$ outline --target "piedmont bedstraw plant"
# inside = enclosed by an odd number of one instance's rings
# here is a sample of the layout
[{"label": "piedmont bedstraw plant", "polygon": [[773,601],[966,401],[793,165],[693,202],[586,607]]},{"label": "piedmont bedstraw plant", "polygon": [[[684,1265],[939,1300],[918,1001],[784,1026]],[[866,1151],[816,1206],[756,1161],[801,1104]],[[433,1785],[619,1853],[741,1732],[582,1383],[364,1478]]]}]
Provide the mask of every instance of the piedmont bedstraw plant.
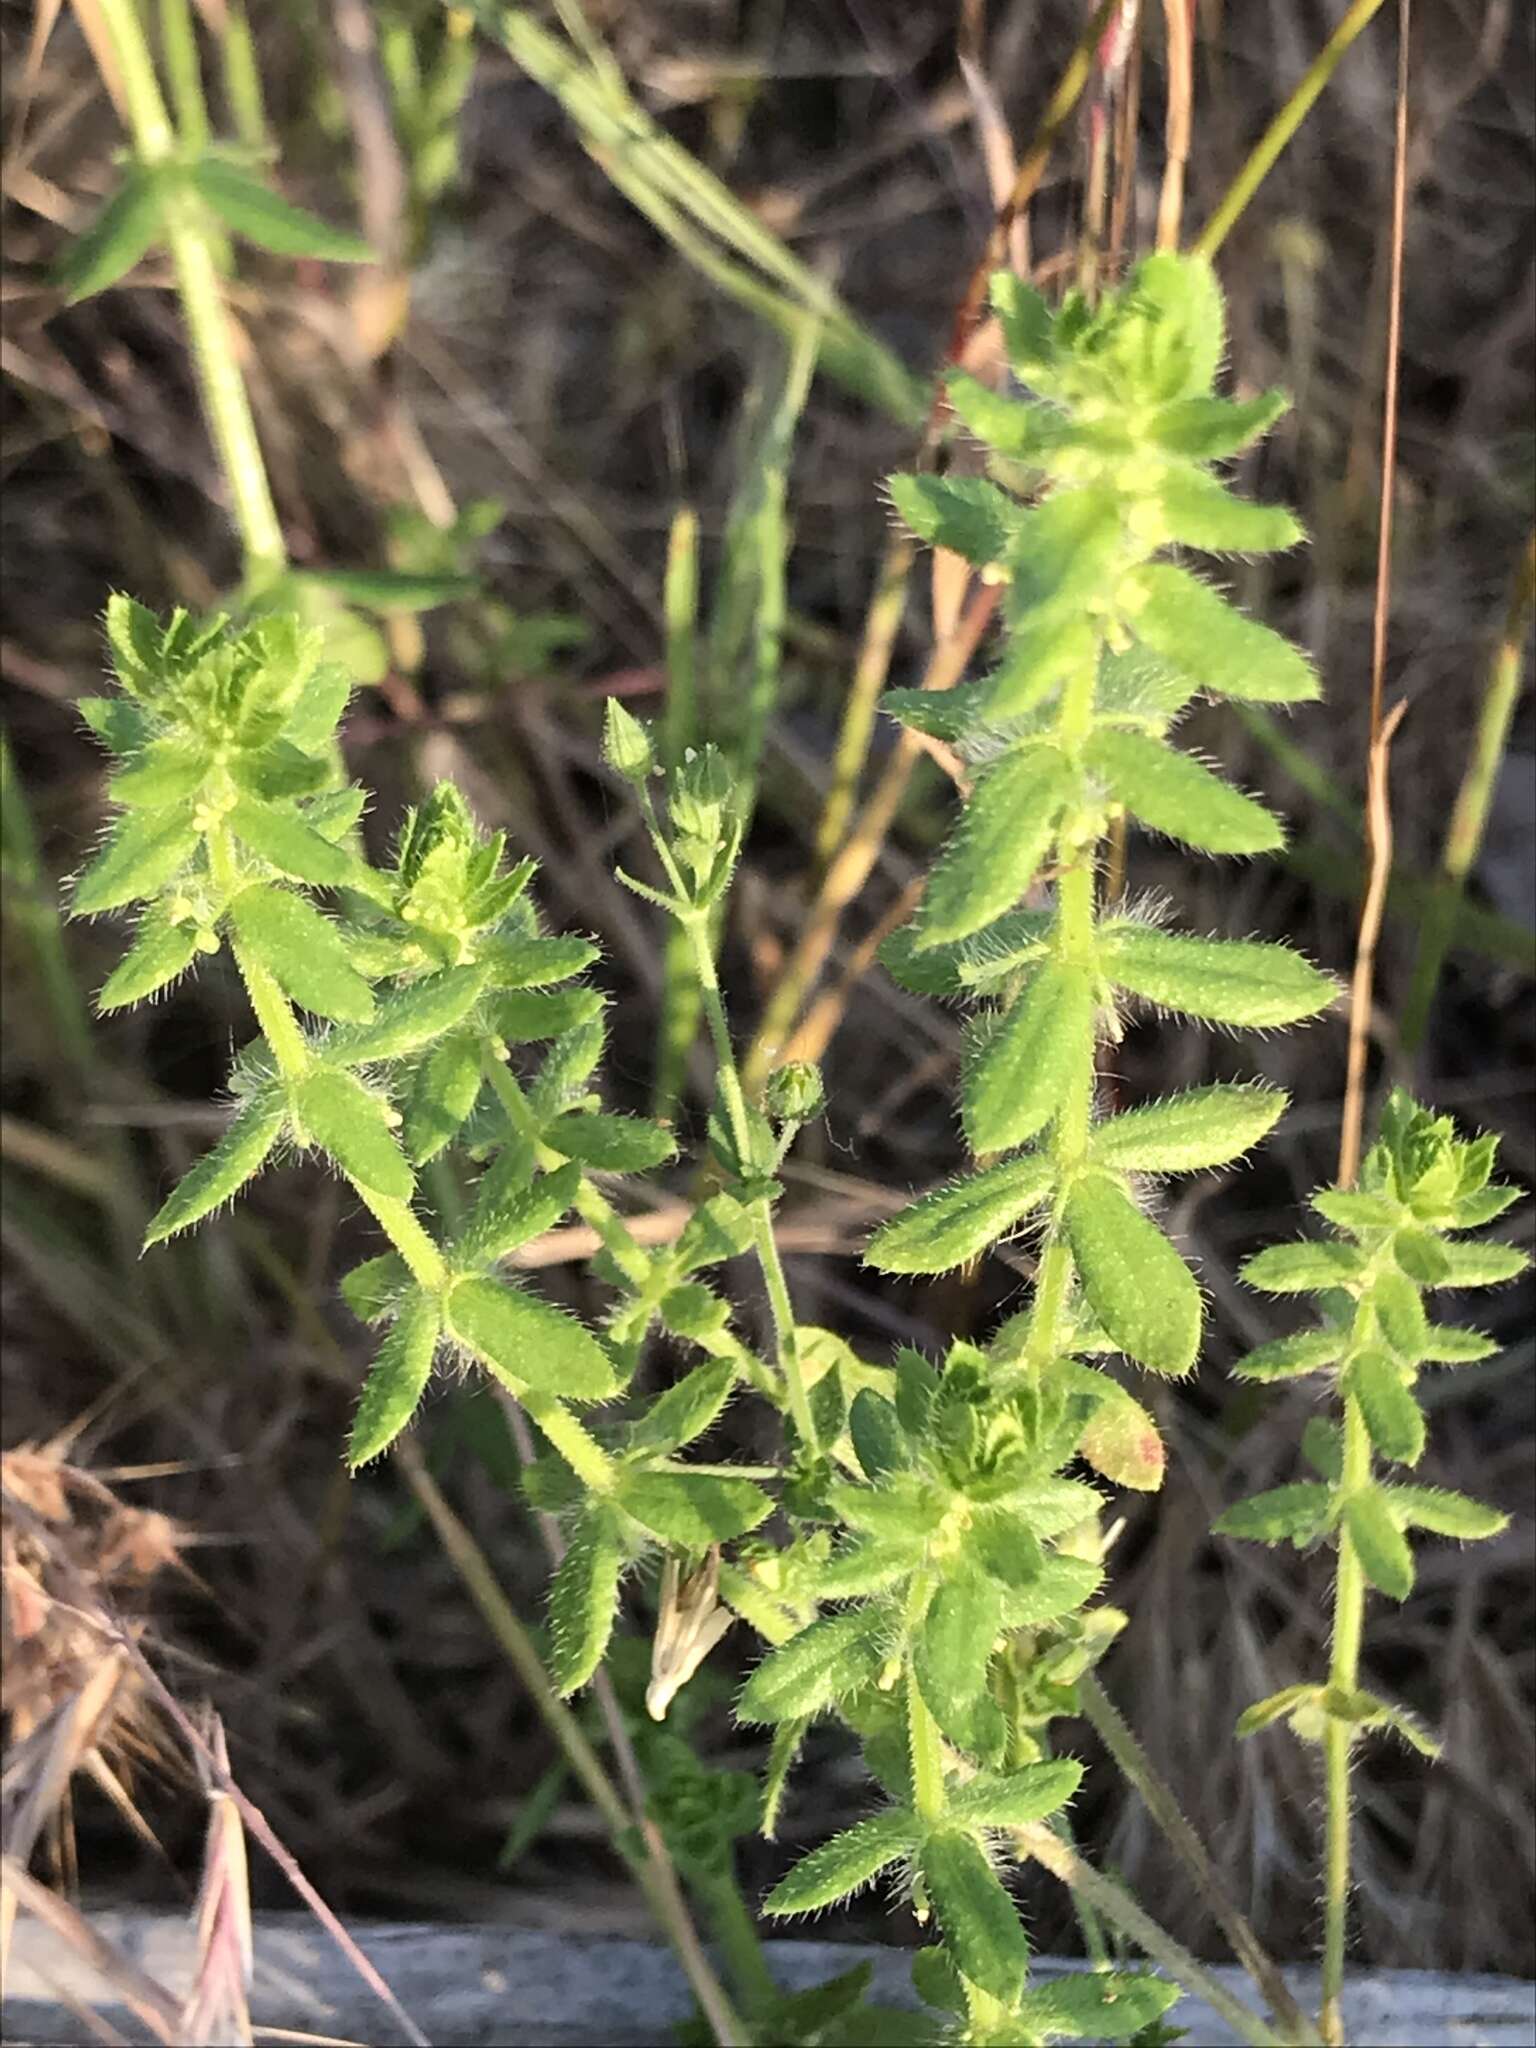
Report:
[{"label": "piedmont bedstraw plant", "polygon": [[1245,1711],[1238,1733],[1248,1735],[1282,1720],[1324,1749],[1328,1807],[1323,2032],[1329,2042],[1343,2041],[1339,2004],[1346,1946],[1350,1848],[1349,1765],[1354,1742],[1371,1731],[1391,1731],[1431,1757],[1438,1749],[1410,1714],[1360,1688],[1358,1671],[1367,1588],[1401,1602],[1411,1593],[1416,1573],[1407,1534],[1416,1530],[1463,1540],[1489,1539],[1506,1526],[1508,1517],[1454,1491],[1384,1480],[1375,1461],[1412,1469],[1424,1454],[1428,1423],[1416,1388],[1424,1367],[1475,1364],[1498,1348],[1478,1332],[1430,1321],[1423,1297],[1433,1290],[1489,1287],[1515,1278],[1528,1260],[1509,1244],[1466,1242],[1463,1234],[1494,1220],[1518,1199],[1518,1190],[1491,1183],[1496,1140],[1461,1141],[1449,1118],[1435,1118],[1400,1091],[1393,1093],[1356,1188],[1325,1189],[1311,1203],[1335,1232],[1333,1239],[1272,1246],[1248,1261],[1242,1276],[1251,1286],[1276,1295],[1311,1294],[1319,1301],[1320,1326],[1264,1345],[1233,1366],[1239,1378],[1266,1383],[1316,1375],[1331,1384],[1340,1420],[1310,1420],[1302,1446],[1319,1478],[1260,1493],[1228,1510],[1214,1526],[1229,1536],[1304,1548],[1324,1540],[1337,1550],[1332,1656],[1327,1681],[1289,1686]]},{"label": "piedmont bedstraw plant", "polygon": [[[607,1653],[625,1573],[659,1554],[664,1592],[646,1704],[658,1720],[736,1616],[770,1645],[737,1702],[742,1722],[772,1730],[761,1823],[771,1836],[805,1730],[833,1711],[856,1733],[884,1805],[794,1866],[765,1902],[773,1920],[822,1909],[890,1873],[940,1938],[915,1964],[930,2028],[847,2001],[766,2002],[766,1980],[734,1935],[736,1998],[763,2041],[945,2038],[998,2048],[1151,2029],[1177,1993],[1170,1982],[1116,1970],[1031,1988],[1027,1938],[999,1869],[1032,1855],[1061,1871],[1060,1814],[1082,1775],[1052,1737],[1125,1617],[1098,1601],[1107,1541],[1098,1486],[1158,1487],[1164,1459],[1153,1419],[1098,1363],[1114,1353],[1164,1376],[1192,1370],[1202,1331],[1198,1282],[1147,1211],[1156,1177],[1228,1165],[1273,1127],[1285,1097],[1260,1085],[1205,1087],[1113,1117],[1096,1113],[1096,1051],[1136,1000],[1232,1028],[1276,1028],[1325,1008],[1334,984],[1286,947],[1185,936],[1099,899],[1100,853],[1120,813],[1210,853],[1261,853],[1281,843],[1279,823],[1167,737],[1202,693],[1291,702],[1317,693],[1306,661],[1169,555],[1290,546],[1299,536],[1287,513],[1236,499],[1211,471],[1275,419],[1281,401],[1216,398],[1221,299],[1205,264],[1158,255],[1095,309],[1071,297],[1057,314],[1011,277],[994,290],[1022,400],[953,379],[954,411],[991,452],[989,479],[896,478],[892,495],[914,530],[1007,582],[1007,636],[994,673],[940,697],[896,692],[889,708],[960,749],[975,783],[915,924],[886,948],[890,968],[913,989],[975,1000],[961,1095],[976,1171],[924,1197],[875,1234],[868,1261],[889,1274],[942,1273],[1024,1227],[1039,1237],[1034,1298],[988,1341],[876,1365],[796,1317],[772,1225],[785,1153],[823,1104],[814,1068],[774,1073],[759,1108],[744,1092],[713,950],[743,836],[746,795],[724,757],[707,747],[659,772],[650,734],[613,702],[605,751],[635,792],[657,868],[624,882],[667,912],[688,952],[718,1061],[706,1194],[670,1245],[643,1246],[608,1193],[613,1178],[665,1167],[677,1149],[665,1126],[603,1108],[604,997],[580,979],[596,949],[539,929],[526,861],[511,866],[447,784],[410,812],[388,864],[367,863],[335,742],[351,683],[295,617],[159,621],[124,596],[106,614],[118,692],[82,707],[116,763],[107,789],[118,819],[75,891],[75,915],[137,909],[135,941],[100,994],[105,1011],[148,999],[227,949],[261,1032],[234,1062],[230,1128],[164,1202],[149,1243],[199,1223],[288,1147],[319,1152],[373,1214],[388,1245],[342,1280],[349,1306],[380,1334],[347,1449],[353,1468],[380,1456],[413,1417],[438,1361],[472,1362],[518,1399],[541,1436],[525,1491],[564,1522],[566,1548],[549,1595],[554,1679],[567,1695],[587,1684]],[[1303,1490],[1307,1533],[1343,1527],[1336,1669],[1314,1710],[1348,1735],[1391,1714],[1357,1691],[1360,1576],[1406,1591],[1401,1523],[1468,1529],[1453,1496],[1372,1485],[1368,1457],[1413,1451],[1406,1375],[1457,1340],[1421,1331],[1417,1289],[1474,1270],[1443,1233],[1489,1216],[1487,1157],[1395,1108],[1368,1186],[1324,1211],[1358,1235],[1358,1250],[1264,1255],[1251,1274],[1354,1292],[1353,1322],[1284,1356],[1342,1370],[1347,1419],[1336,1481]],[[502,1275],[501,1262],[573,1211],[597,1233],[611,1302],[600,1333]],[[767,1467],[720,1465],[688,1455],[744,1387],[780,1411],[786,1455]],[[744,1342],[711,1270],[748,1252],[758,1262],[772,1335],[769,1357]],[[660,1328],[692,1355],[683,1377],[647,1401],[632,1390],[648,1335]],[[420,1201],[419,1169],[482,1168],[452,1229]],[[727,1868],[712,1835],[690,1881],[718,1918]],[[1255,2014],[1204,1980],[1246,2040],[1277,2038]]]}]

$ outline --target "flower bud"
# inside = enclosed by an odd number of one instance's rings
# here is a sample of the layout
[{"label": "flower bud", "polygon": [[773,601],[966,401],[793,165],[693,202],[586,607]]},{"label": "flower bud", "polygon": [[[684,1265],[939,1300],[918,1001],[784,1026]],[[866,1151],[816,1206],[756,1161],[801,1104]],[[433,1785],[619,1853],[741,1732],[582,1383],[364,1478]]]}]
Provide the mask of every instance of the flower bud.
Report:
[{"label": "flower bud", "polygon": [[649,737],[644,726],[629,713],[614,696],[606,699],[603,747],[604,756],[614,771],[626,780],[639,784],[655,771],[655,758]]},{"label": "flower bud", "polygon": [[812,1062],[794,1061],[777,1068],[768,1076],[765,1092],[766,1106],[771,1117],[780,1122],[801,1124],[813,1120],[821,1114],[825,1104],[825,1092],[819,1067]]}]

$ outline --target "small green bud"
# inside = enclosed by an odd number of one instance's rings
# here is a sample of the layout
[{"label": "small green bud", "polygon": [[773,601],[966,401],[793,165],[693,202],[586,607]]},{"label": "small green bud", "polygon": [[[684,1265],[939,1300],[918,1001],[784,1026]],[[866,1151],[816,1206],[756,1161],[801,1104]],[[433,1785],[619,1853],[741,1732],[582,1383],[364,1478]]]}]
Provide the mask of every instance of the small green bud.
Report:
[{"label": "small green bud", "polygon": [[618,775],[635,784],[640,784],[654,772],[656,764],[653,748],[645,728],[614,696],[606,699],[603,751],[608,764]]},{"label": "small green bud", "polygon": [[726,758],[712,745],[690,753],[672,781],[669,791],[669,813],[674,827],[679,834],[715,847],[718,843],[724,814],[736,791]]},{"label": "small green bud", "polygon": [[770,1116],[779,1122],[800,1124],[814,1120],[822,1113],[826,1099],[820,1068],[812,1062],[796,1061],[787,1063],[773,1071],[767,1079],[765,1094],[766,1104]]}]

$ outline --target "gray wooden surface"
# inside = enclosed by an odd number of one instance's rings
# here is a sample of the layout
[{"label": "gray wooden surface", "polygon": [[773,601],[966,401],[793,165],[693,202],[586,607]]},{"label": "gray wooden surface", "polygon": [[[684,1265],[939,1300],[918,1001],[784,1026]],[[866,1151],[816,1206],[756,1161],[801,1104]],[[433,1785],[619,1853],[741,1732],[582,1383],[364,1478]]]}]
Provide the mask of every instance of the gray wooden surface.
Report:
[{"label": "gray wooden surface", "polygon": [[[668,1951],[630,1939],[569,1937],[511,1926],[452,1927],[360,1922],[349,1929],[436,2048],[671,2048],[671,2026],[691,2010],[686,1987]],[[1536,1986],[1518,1980],[1402,1971],[1355,1975],[1348,1996],[1349,2038],[1361,2048],[1536,2048]],[[258,1921],[253,2016],[258,2026],[381,2045],[400,2042],[399,2027],[311,1919],[275,1914]],[[6,2044],[83,2044],[100,2038],[69,2010],[70,2003],[95,2005],[129,2042],[150,2038],[113,2000],[111,1992],[56,1936],[24,1916],[16,1932],[3,2014]],[[180,1996],[188,1982],[193,1947],[185,1920],[170,1915],[108,1911],[91,1915],[91,1925],[139,1967]],[[886,2002],[910,2004],[909,1952],[792,1940],[771,1943],[771,1964],[786,1989],[809,1986],[873,1954],[876,1992]],[[1206,2009],[1187,2000],[1170,2017],[1189,2030],[1189,2048],[1228,2048],[1236,2037]],[[1316,2006],[1315,1972],[1297,1971],[1291,1978],[1305,2008]],[[1042,1959],[1035,1965],[1043,1978],[1072,1966]],[[1217,1971],[1240,1990],[1239,1972]]]}]

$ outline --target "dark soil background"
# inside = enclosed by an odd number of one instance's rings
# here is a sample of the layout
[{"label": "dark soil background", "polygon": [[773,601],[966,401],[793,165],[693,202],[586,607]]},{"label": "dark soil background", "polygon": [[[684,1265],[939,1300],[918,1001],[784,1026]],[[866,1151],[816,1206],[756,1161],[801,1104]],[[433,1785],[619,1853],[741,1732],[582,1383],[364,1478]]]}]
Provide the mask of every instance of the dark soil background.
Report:
[{"label": "dark soil background", "polygon": [[[37,911],[98,831],[102,770],[71,705],[98,685],[102,603],[115,586],[156,604],[212,602],[238,568],[162,265],[67,311],[45,273],[109,188],[120,131],[68,10],[28,75],[31,9],[4,5],[4,721],[42,854],[39,881],[10,860],[5,968],[5,1446],[68,1438],[69,1457],[192,1532],[186,1565],[155,1580],[151,1618],[174,1689],[217,1701],[236,1775],[341,1911],[638,1929],[645,1915],[589,1808],[550,1778],[552,1744],[393,1467],[347,1481],[337,1456],[366,1350],[333,1290],[369,1230],[331,1182],[291,1166],[176,1256],[132,1257],[134,1189],[163,1190],[219,1125],[211,1105],[247,1020],[219,974],[69,1042],[38,969]],[[743,414],[782,346],[713,289],[623,201],[548,96],[487,43],[465,112],[462,171],[428,224],[403,336],[381,364],[360,350],[345,273],[252,259],[233,295],[292,553],[308,566],[375,564],[418,439],[456,502],[493,494],[509,508],[481,560],[492,593],[520,617],[579,620],[579,645],[534,629],[494,676],[447,612],[356,702],[345,743],[382,840],[423,777],[458,775],[484,818],[540,859],[549,922],[599,934],[616,1015],[610,1098],[643,1108],[655,1054],[658,928],[609,872],[633,825],[597,758],[602,696],[658,704],[665,536],[679,501],[700,509],[708,585],[743,456]],[[1282,1732],[1237,1746],[1230,1727],[1250,1699],[1321,1670],[1327,1641],[1324,1564],[1209,1541],[1221,1504],[1294,1475],[1309,1397],[1237,1391],[1221,1368],[1283,1325],[1233,1274],[1334,1168],[1345,1028],[1337,1013],[1305,1033],[1241,1042],[1142,1023],[1118,1055],[1123,1099],[1253,1069],[1292,1090],[1295,1109],[1250,1172],[1197,1185],[1174,1212],[1211,1295],[1209,1347],[1196,1385],[1152,1394],[1172,1451],[1163,1495],[1126,1500],[1115,1597],[1133,1618],[1103,1673],[1276,1954],[1309,1955],[1319,1934],[1314,1760]],[[1161,844],[1132,842],[1131,887],[1168,892],[1192,929],[1283,936],[1347,974],[1362,874],[1358,832],[1374,565],[1395,43],[1384,8],[1223,250],[1234,375],[1299,401],[1246,482],[1299,507],[1315,545],[1244,592],[1317,656],[1328,700],[1287,723],[1306,776],[1223,709],[1200,714],[1199,741],[1292,821],[1289,863],[1198,865]],[[1536,13],[1498,0],[1442,0],[1416,23],[1390,694],[1411,701],[1393,757],[1397,856],[1412,875],[1434,870],[1534,502]],[[955,8],[613,2],[593,14],[637,97],[815,265],[915,372],[933,369],[992,214],[971,101],[958,68]],[[1373,1962],[1532,1973],[1533,1341],[1528,1289],[1448,1303],[1507,1343],[1501,1359],[1440,1381],[1426,1475],[1517,1512],[1495,1543],[1427,1546],[1413,1599],[1371,1609],[1366,1676],[1445,1734],[1442,1763],[1381,1744],[1362,1773],[1361,1946]],[[785,1216],[801,1320],[836,1327],[869,1356],[990,1325],[1020,1281],[998,1260],[972,1285],[880,1283],[856,1258],[868,1216],[956,1165],[956,1020],[871,972],[856,983],[825,1063],[832,1114],[799,1150]],[[760,817],[726,938],[731,1004],[745,1028],[796,930],[830,750],[887,524],[880,479],[911,457],[913,435],[818,380],[790,467],[792,626]],[[1525,692],[1465,926],[1416,1063],[1394,1030],[1418,943],[1418,899],[1398,897],[1383,936],[1373,1089],[1406,1074],[1430,1101],[1502,1136],[1507,1174],[1536,1177],[1529,928],[1536,919],[1536,720]],[[1201,7],[1187,221],[1198,225],[1343,9],[1333,0]],[[252,8],[285,188],[336,221],[353,214],[358,169],[329,8]],[[506,1426],[488,1397],[442,1387],[415,1438],[524,1617],[538,1618],[547,1561],[509,1478]],[[201,1800],[148,1765],[133,1788],[163,1850],[149,1848],[90,1786],[77,1798],[77,1867],[86,1897],[173,1900],[196,1865]],[[1220,1949],[1144,1812],[1101,1770],[1074,1813],[1080,1840],[1202,1952]],[[1080,26],[1062,0],[1000,0],[986,11],[984,72],[1022,146]],[[857,1757],[823,1729],[794,1783],[780,1843],[743,1846],[751,1889],[866,1802]],[[844,934],[854,946],[917,870],[953,799],[925,770]],[[729,1722],[729,1688],[750,1652],[737,1629],[694,1691],[693,1736],[713,1760],[752,1769],[762,1751]],[[1036,258],[1069,244],[1080,200],[1081,141],[1071,129],[1033,211]],[[1154,221],[1163,100],[1162,23],[1147,10],[1138,242]],[[1024,1890],[1037,1944],[1070,1952],[1080,1940],[1063,1895],[1036,1875]],[[891,680],[917,681],[932,637],[923,580],[909,602]],[[78,984],[99,987],[120,941],[101,925],[64,935]],[[593,1314],[602,1291],[564,1263],[540,1283]],[[849,1927],[905,1940],[910,1916],[865,1904]],[[651,1586],[632,1597],[628,1663],[643,1663]],[[743,1328],[764,1313],[744,1278]],[[258,1859],[258,1900],[283,1893]]]}]

